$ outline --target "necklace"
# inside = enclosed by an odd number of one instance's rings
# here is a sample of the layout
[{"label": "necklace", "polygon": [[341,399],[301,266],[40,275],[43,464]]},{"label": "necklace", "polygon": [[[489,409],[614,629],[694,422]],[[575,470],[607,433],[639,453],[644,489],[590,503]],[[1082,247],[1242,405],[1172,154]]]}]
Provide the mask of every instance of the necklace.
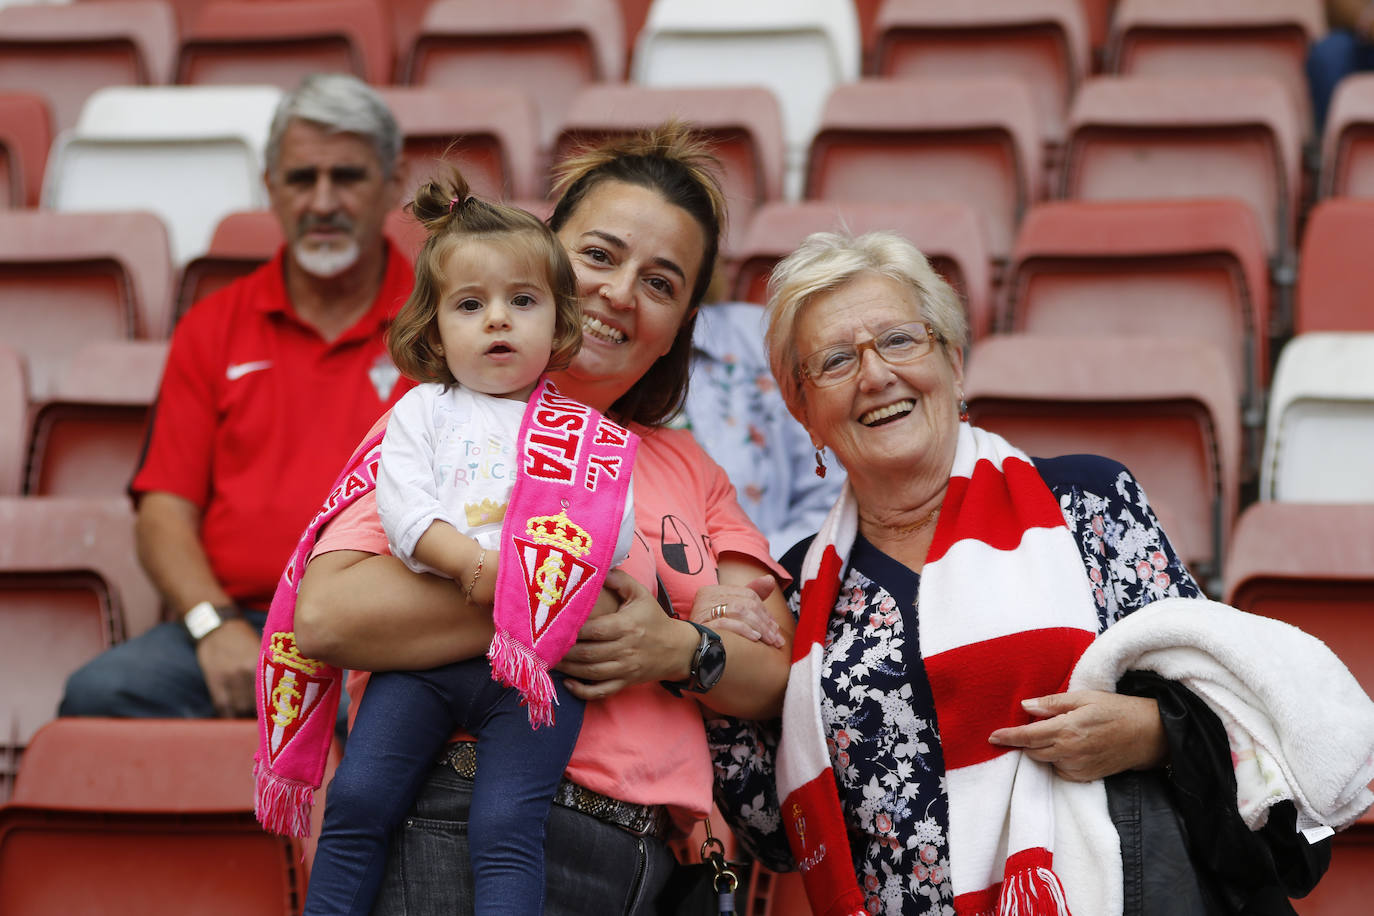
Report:
[{"label": "necklace", "polygon": [[895,537],[902,537],[919,532],[934,522],[942,507],[938,505],[915,522],[904,525],[889,525],[879,522],[873,523]]}]

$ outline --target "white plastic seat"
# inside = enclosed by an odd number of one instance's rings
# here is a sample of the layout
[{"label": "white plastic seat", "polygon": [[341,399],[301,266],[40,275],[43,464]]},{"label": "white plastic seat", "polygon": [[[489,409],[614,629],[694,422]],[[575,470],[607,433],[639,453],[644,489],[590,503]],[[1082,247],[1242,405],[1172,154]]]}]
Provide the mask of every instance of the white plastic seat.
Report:
[{"label": "white plastic seat", "polygon": [[799,194],[802,163],[829,93],[838,85],[860,77],[861,43],[857,13],[851,0],[682,0],[655,0],[640,34],[633,57],[632,80],[640,85],[674,87],[737,85],[761,85],[776,93],[781,107],[788,155],[787,196],[795,200]]},{"label": "white plastic seat", "polygon": [[264,151],[271,117],[282,94],[280,88],[265,86],[183,86],[175,87],[108,87],[93,94],[82,110],[75,129],[56,142],[45,177],[43,205],[64,211],[152,210],[167,223],[174,264],[180,265],[205,251],[218,221],[230,211],[266,208],[267,200],[262,181]]},{"label": "white plastic seat", "polygon": [[1261,471],[1260,499],[1283,501],[1365,503],[1374,502],[1374,477],[1370,473],[1370,454],[1374,447],[1374,332],[1315,332],[1294,336],[1280,353],[1273,378]]}]

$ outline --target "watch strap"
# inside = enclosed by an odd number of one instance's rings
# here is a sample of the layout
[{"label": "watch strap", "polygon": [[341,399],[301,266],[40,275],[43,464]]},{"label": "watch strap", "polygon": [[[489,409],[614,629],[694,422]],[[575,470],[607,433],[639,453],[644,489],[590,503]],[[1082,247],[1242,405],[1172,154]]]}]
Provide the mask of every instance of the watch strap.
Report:
[{"label": "watch strap", "polygon": [[712,639],[720,640],[718,634],[704,626],[692,620],[685,620],[697,630],[700,638],[692,657],[688,678],[680,681],[660,681],[661,685],[676,697],[681,697],[684,690],[697,693],[705,692],[705,688],[701,685],[699,668],[704,655]]}]

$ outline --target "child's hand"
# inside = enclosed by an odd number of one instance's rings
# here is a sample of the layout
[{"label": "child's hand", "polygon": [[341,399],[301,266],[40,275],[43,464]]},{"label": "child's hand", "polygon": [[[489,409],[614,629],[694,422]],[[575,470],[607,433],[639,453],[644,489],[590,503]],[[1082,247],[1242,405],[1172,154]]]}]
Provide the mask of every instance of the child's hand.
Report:
[{"label": "child's hand", "polygon": [[481,568],[474,581],[470,572],[468,582],[472,585],[469,597],[471,603],[490,606],[494,604],[497,579],[498,559],[499,551],[495,549],[485,550],[482,560]]}]

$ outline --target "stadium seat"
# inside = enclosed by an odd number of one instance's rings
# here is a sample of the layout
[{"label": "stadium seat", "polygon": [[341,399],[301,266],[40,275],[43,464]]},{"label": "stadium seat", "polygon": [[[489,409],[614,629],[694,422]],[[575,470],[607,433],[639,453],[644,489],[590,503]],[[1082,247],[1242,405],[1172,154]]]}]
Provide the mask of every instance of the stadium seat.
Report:
[{"label": "stadium seat", "polygon": [[1088,200],[1165,198],[1234,197],[1247,201],[1259,217],[1271,260],[1291,256],[1301,187],[1301,134],[1293,108],[1280,82],[1268,77],[1203,78],[1101,77],[1085,81],[1072,106],[1059,197]]},{"label": "stadium seat", "polygon": [[1006,309],[1000,327],[1008,332],[1063,335],[1134,334],[1178,335],[1212,343],[1226,355],[1231,375],[1247,412],[1247,426],[1262,426],[1262,393],[1267,382],[1268,353],[1269,287],[1264,240],[1256,215],[1240,200],[1222,199],[1162,201],[1053,201],[1031,209],[1022,223],[1004,286]]},{"label": "stadium seat", "polygon": [[1092,65],[1087,25],[1079,0],[963,0],[957,4],[941,0],[887,0],[879,10],[872,72],[878,77],[933,79],[988,76],[1013,76],[1022,79],[1031,90],[1042,138],[1051,149],[1063,143],[1070,100]]},{"label": "stadium seat", "polygon": [[1322,140],[1321,174],[1318,193],[1325,197],[1374,197],[1374,73],[1353,73],[1341,80],[1333,95]]},{"label": "stadium seat", "polygon": [[390,22],[377,0],[274,0],[271,4],[249,0],[211,0],[182,32],[174,80],[181,84],[271,84],[289,92],[297,87],[304,76],[316,72],[347,72],[378,86],[389,82],[393,71],[394,48],[390,33]]},{"label": "stadium seat", "polygon": [[[93,500],[60,498],[0,497],[0,629],[6,636],[0,643],[0,761],[13,756],[39,727],[54,717],[67,674],[102,650],[153,625],[159,614],[158,598],[135,558],[132,509],[127,498]],[[28,912],[13,909],[0,905],[0,912]],[[0,878],[0,889],[9,882]]]},{"label": "stadium seat", "polygon": [[1211,594],[1220,594],[1220,568],[1237,508],[1240,467],[1239,399],[1224,356],[1215,346],[1185,337],[1101,336],[1090,340],[1060,336],[1006,335],[989,337],[973,348],[965,372],[965,393],[973,423],[1001,434],[1031,456],[1046,457],[1077,453],[1100,454],[1124,463],[1141,483],[1159,519],[1179,555]]},{"label": "stadium seat", "polygon": [[776,202],[762,206],[740,240],[727,255],[735,267],[729,288],[732,299],[766,304],[768,278],[776,262],[794,250],[810,233],[846,229],[856,235],[875,230],[892,230],[912,242],[929,259],[933,267],[962,295],[968,312],[971,339],[975,341],[990,332],[992,315],[990,266],[981,218],[970,205],[946,202],[906,204],[873,204],[813,201],[797,203]]},{"label": "stadium seat", "polygon": [[59,213],[43,210],[0,210],[0,236],[7,240],[0,247],[0,326],[4,326],[6,343],[26,354],[29,397],[40,402],[51,396],[62,371],[82,344],[93,340],[156,339],[166,336],[169,327],[171,270],[166,230],[156,216],[145,212]]},{"label": "stadium seat", "polygon": [[559,162],[576,148],[657,125],[672,115],[689,122],[704,132],[723,168],[722,181],[728,202],[729,232],[741,232],[759,205],[782,198],[784,147],[781,111],[775,96],[763,87],[655,88],[624,84],[589,86],[577,94],[560,125],[553,147],[553,162]]},{"label": "stadium seat", "polygon": [[528,94],[517,89],[489,88],[468,89],[433,86],[380,87],[379,92],[395,115],[403,136],[403,157],[408,167],[406,201],[411,197],[415,188],[433,175],[441,161],[458,166],[476,195],[493,200],[535,196],[542,191],[538,154],[538,116],[535,103]]},{"label": "stadium seat", "polygon": [[401,84],[468,88],[503,87],[523,89],[535,102],[539,115],[539,142],[541,151],[547,148],[574,94],[589,83],[622,81],[625,71],[624,43],[621,14],[615,0],[523,0],[519,3],[492,3],[485,0],[433,0],[406,56],[398,80]]},{"label": "stadium seat", "polygon": [[0,497],[19,496],[22,490],[26,458],[26,446],[29,437],[28,398],[23,355],[10,347],[0,344]]},{"label": "stadium seat", "polygon": [[250,720],[132,720],[67,718],[52,722],[36,734],[23,759],[11,803],[0,810],[0,910],[34,916],[94,912],[116,916],[157,916],[186,913],[261,916],[299,914],[307,879],[299,843],[263,831],[253,816],[252,758],[257,744],[257,724]]},{"label": "stadium seat", "polygon": [[1275,369],[1270,394],[1258,498],[1265,500],[1312,502],[1374,502],[1374,475],[1370,475],[1370,455],[1374,445],[1374,332],[1313,332],[1295,336],[1281,349]]},{"label": "stadium seat", "polygon": [[1114,12],[1107,54],[1107,70],[1112,73],[1162,77],[1268,75],[1280,80],[1291,99],[1305,138],[1312,134],[1312,118],[1305,66],[1308,44],[1326,33],[1326,15],[1321,0],[1180,0],[1120,0]]},{"label": "stadium seat", "polygon": [[53,134],[48,104],[45,97],[35,92],[0,91],[0,208],[32,208],[38,205],[46,161]]},{"label": "stadium seat", "polygon": [[177,286],[175,316],[176,321],[196,302],[238,278],[251,272],[271,257],[284,241],[279,221],[269,209],[227,213],[216,226],[207,250],[187,263],[181,270]]},{"label": "stadium seat", "polygon": [[804,193],[805,199],[865,202],[961,201],[971,204],[984,214],[984,230],[991,256],[1001,261],[1009,255],[1015,230],[1025,210],[1043,196],[1040,141],[1029,90],[1022,82],[1007,77],[958,80],[866,80],[837,87],[828,100],[810,150]]},{"label": "stadium seat", "polygon": [[826,101],[834,87],[858,79],[861,69],[861,39],[854,5],[833,0],[751,0],[748,4],[729,0],[657,0],[652,5],[634,53],[632,80],[640,85],[672,87],[736,85],[753,85],[767,87],[777,96],[782,113],[787,156],[783,190],[789,200],[799,197],[803,163]]},{"label": "stadium seat", "polygon": [[[1113,11],[1118,4],[1118,0],[1079,0],[1079,5],[1083,8],[1095,65],[1099,63],[1104,55]],[[1099,69],[1096,65],[1093,69]]]},{"label": "stadium seat", "polygon": [[1371,242],[1374,238],[1374,200],[1332,198],[1318,203],[1309,213],[1302,241],[1294,319],[1294,334],[1317,331],[1374,331],[1374,260],[1371,256]]},{"label": "stadium seat", "polygon": [[165,341],[96,341],[79,348],[65,367],[54,394],[37,408],[33,420],[25,493],[42,496],[113,497],[125,495],[143,452],[149,410],[156,397],[168,346]]},{"label": "stadium seat", "polygon": [[262,181],[263,155],[270,121],[282,90],[267,86],[176,86],[172,87],[107,87],[91,95],[73,132],[58,139],[49,161],[43,193],[44,206],[61,211],[153,210],[167,223],[174,266],[179,267],[206,250],[216,223],[228,212],[268,206]]},{"label": "stadium seat", "polygon": [[85,99],[99,87],[111,85],[164,85],[170,76],[177,38],[176,25],[170,6],[160,0],[123,0],[94,4],[44,4],[0,6],[0,88],[37,92],[49,100],[55,133],[74,126]]}]

